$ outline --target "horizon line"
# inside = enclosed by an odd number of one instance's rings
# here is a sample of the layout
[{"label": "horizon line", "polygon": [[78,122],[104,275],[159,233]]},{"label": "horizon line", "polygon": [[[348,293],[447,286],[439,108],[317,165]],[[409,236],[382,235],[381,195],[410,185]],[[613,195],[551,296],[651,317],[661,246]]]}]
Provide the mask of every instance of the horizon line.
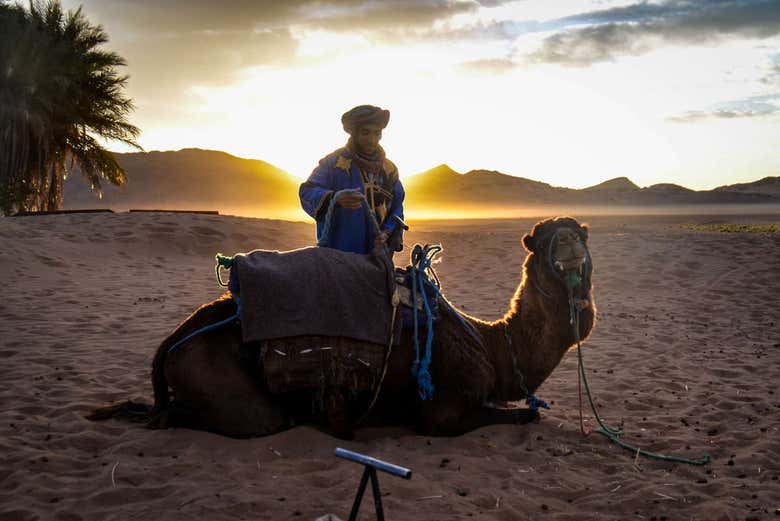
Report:
[{"label": "horizon line", "polygon": [[[446,167],[454,173],[462,176],[481,173],[492,173],[529,181],[545,185],[554,188],[560,188],[579,191],[586,190],[617,180],[625,179],[641,190],[663,185],[672,185],[696,192],[709,192],[723,187],[754,183],[765,179],[776,178],[780,176],[766,176],[753,180],[721,185],[708,189],[697,190],[680,184],[669,182],[662,182],[641,187],[627,176],[619,176],[582,188],[577,188],[555,185],[535,179],[483,168],[472,169],[466,172],[459,172],[443,162],[427,169],[404,176],[404,179],[410,179],[442,167]],[[172,149],[164,150],[145,150],[130,152],[118,152],[109,150],[112,154],[125,155],[176,152],[186,151],[190,150],[221,153],[237,159],[252,161],[259,161],[267,164],[286,174],[295,180],[302,179],[294,175],[285,169],[263,159],[238,156],[227,151],[215,149],[195,147],[184,147],[177,150]]]}]

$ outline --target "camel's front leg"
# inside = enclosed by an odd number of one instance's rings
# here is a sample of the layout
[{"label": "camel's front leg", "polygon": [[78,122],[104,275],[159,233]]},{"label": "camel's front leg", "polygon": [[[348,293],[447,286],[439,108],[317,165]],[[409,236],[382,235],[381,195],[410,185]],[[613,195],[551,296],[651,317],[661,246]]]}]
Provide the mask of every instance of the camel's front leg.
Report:
[{"label": "camel's front leg", "polygon": [[476,429],[483,426],[498,424],[524,424],[539,420],[540,416],[537,410],[532,410],[529,408],[495,408],[484,405],[469,412],[463,416],[460,423],[464,433]]},{"label": "camel's front leg", "polygon": [[496,408],[485,405],[467,408],[454,407],[450,405],[432,403],[423,406],[423,429],[430,434],[448,436],[457,436],[484,426],[498,424],[523,424],[536,421],[540,418],[538,411],[527,408]]}]

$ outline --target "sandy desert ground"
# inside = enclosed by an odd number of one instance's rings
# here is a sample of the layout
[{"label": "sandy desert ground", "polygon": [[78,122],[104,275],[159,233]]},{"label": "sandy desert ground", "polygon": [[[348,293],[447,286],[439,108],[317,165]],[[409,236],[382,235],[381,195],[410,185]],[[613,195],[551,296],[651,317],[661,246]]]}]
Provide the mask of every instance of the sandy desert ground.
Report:
[{"label": "sandy desert ground", "polygon": [[[149,370],[155,346],[196,306],[221,294],[212,274],[215,252],[233,253],[258,248],[289,249],[311,244],[314,229],[310,224],[221,216],[155,213],[59,215],[0,219],[0,516],[0,520],[230,520],[313,519],[330,512],[347,518],[362,468],[332,456],[337,445],[412,468],[410,482],[380,474],[386,519],[412,521],[462,519],[517,520],[725,520],[780,519],[780,234],[701,232],[680,227],[693,222],[779,222],[780,216],[591,217],[591,248],[599,323],[584,349],[591,384],[603,417],[609,424],[624,422],[625,439],[650,450],[693,458],[708,452],[714,460],[702,467],[639,459],[596,435],[584,438],[578,428],[576,356],[571,352],[537,394],[553,404],[537,425],[485,427],[456,438],[432,438],[401,427],[361,429],[354,441],[342,441],[306,426],[263,438],[239,440],[183,429],[155,431],[122,421],[90,422],[83,417],[93,407],[128,398],[151,401]],[[490,320],[501,316],[519,280],[524,253],[519,240],[535,220],[414,223],[406,242],[441,242],[445,249],[438,270],[446,295],[465,311]],[[374,519],[370,493],[366,494],[360,519]]]}]

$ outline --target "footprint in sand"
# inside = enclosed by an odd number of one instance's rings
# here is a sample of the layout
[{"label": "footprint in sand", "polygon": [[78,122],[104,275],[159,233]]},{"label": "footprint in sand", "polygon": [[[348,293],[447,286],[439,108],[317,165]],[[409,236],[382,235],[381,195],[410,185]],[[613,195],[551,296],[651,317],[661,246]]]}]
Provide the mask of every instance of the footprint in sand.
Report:
[{"label": "footprint in sand", "polygon": [[69,265],[59,260],[49,257],[41,255],[36,255],[34,256],[44,264],[50,267],[66,268],[70,266]]},{"label": "footprint in sand", "polygon": [[152,234],[166,234],[175,233],[178,229],[175,227],[159,225],[152,225],[147,227],[146,226],[146,230]]},{"label": "footprint in sand", "polygon": [[200,235],[204,235],[214,237],[224,238],[226,236],[221,232],[212,228],[201,226],[193,226],[189,229],[193,232]]},{"label": "footprint in sand", "polygon": [[482,250],[482,253],[487,256],[492,257],[505,258],[509,255],[509,251],[503,248],[490,247]]}]

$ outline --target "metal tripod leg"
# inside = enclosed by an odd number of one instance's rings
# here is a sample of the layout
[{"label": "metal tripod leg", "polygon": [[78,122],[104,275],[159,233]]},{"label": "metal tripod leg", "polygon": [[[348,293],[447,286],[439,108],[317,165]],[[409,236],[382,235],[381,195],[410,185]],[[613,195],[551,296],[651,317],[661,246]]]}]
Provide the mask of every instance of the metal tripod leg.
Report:
[{"label": "metal tripod leg", "polygon": [[375,469],[366,465],[353,505],[348,521],[356,521],[367,483],[370,477],[376,513],[376,517],[378,521],[384,521],[384,517],[378,478]]}]

